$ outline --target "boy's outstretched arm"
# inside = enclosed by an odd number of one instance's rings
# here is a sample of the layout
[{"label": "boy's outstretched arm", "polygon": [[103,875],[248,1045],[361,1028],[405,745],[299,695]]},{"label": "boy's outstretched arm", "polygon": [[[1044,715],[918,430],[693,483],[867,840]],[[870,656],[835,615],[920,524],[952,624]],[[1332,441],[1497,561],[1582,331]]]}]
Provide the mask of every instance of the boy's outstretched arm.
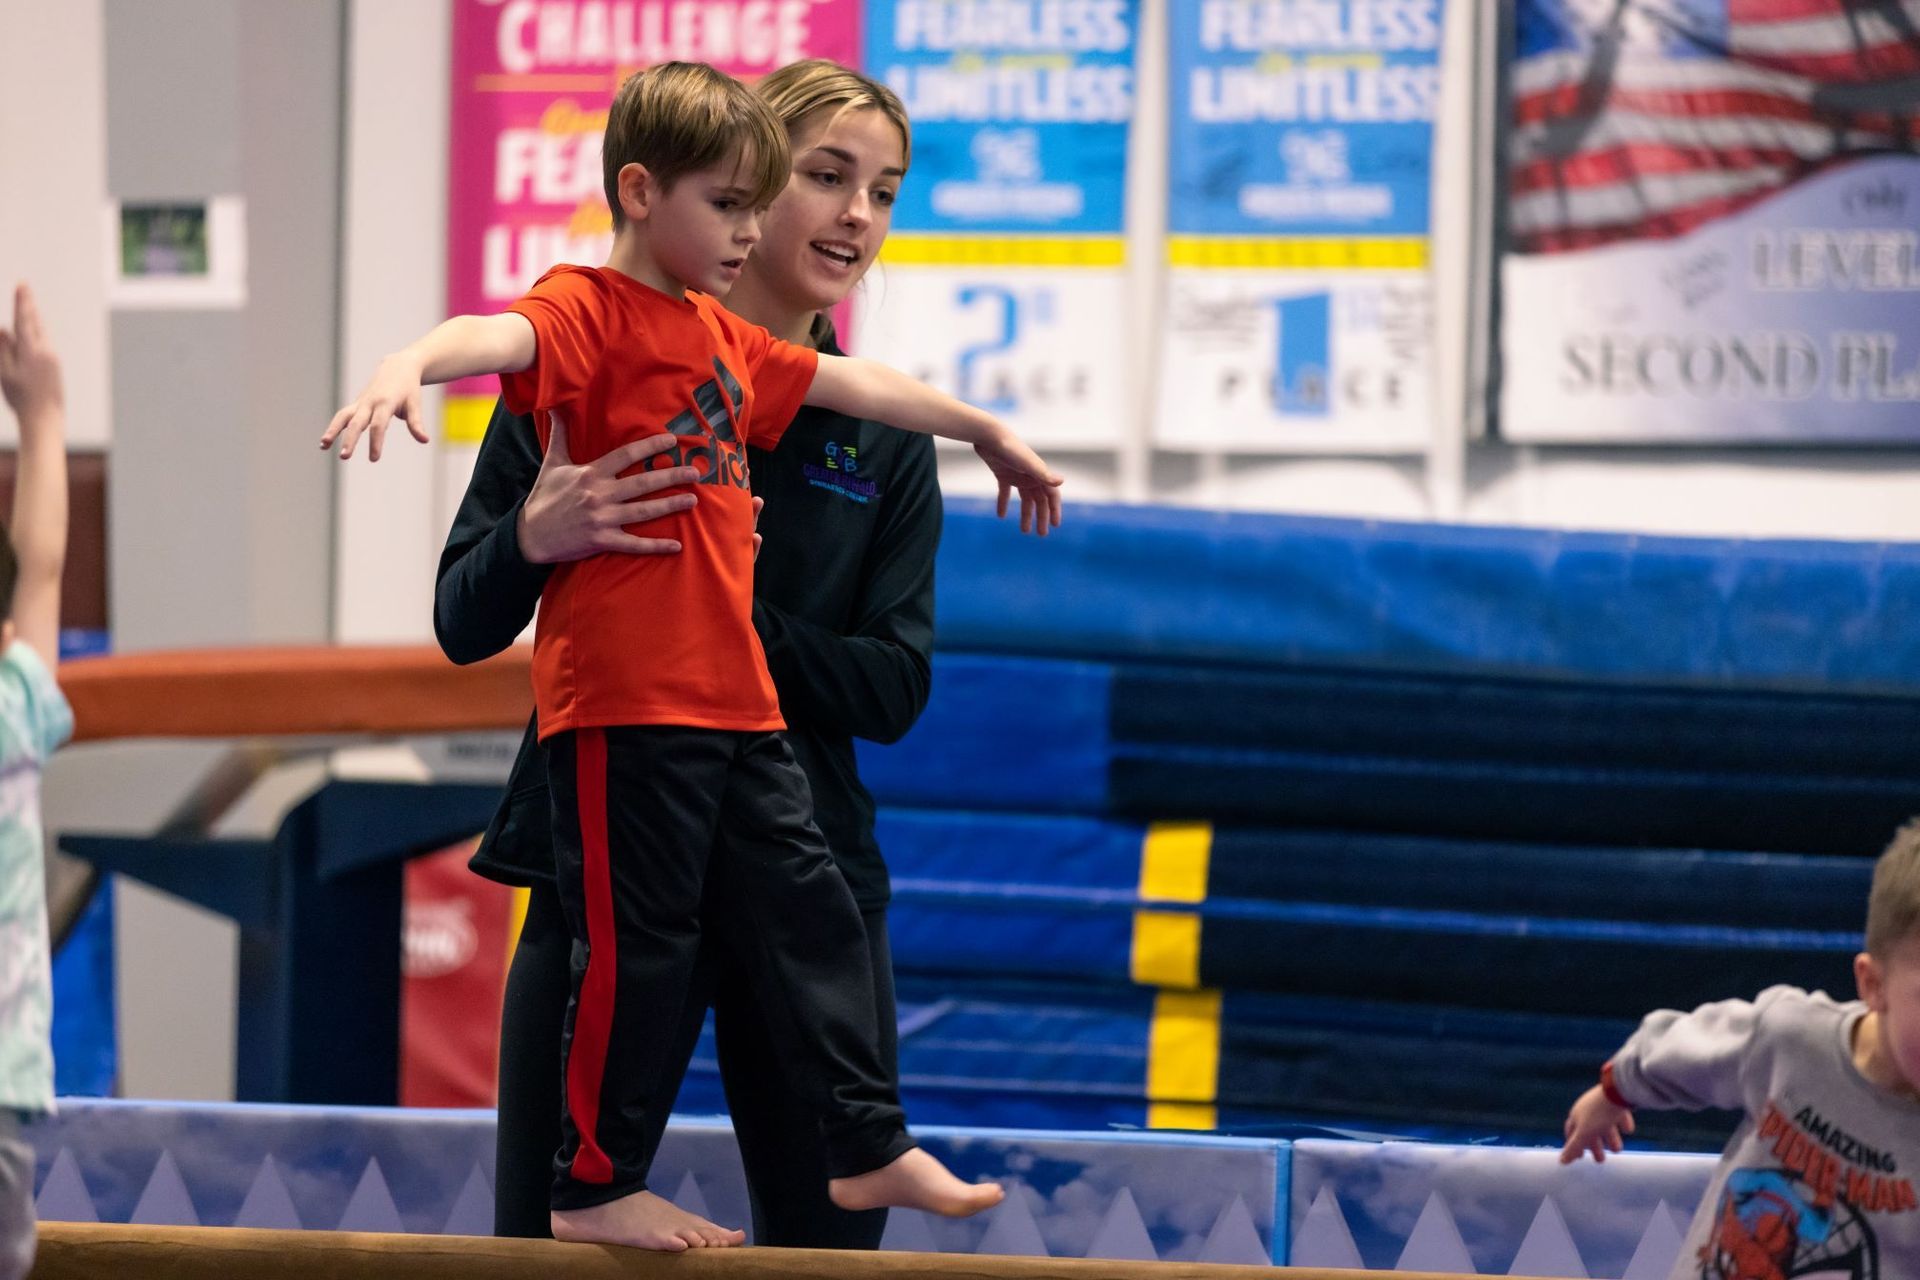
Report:
[{"label": "boy's outstretched arm", "polygon": [[404,419],[416,441],[427,442],[420,393],[423,386],[481,374],[518,372],[532,366],[536,353],[535,331],[530,321],[515,312],[486,316],[459,316],[445,321],[416,342],[385,358],[358,397],[334,416],[319,443],[324,450],[341,438],[340,459],[349,459],[361,434],[371,431],[369,458],[375,462],[380,458],[388,425],[395,416]]},{"label": "boy's outstretched arm", "polygon": [[49,667],[57,665],[61,588],[68,534],[68,498],[63,385],[58,359],[46,338],[31,291],[24,283],[15,290],[13,330],[0,329],[0,391],[18,419],[20,442],[14,502],[9,532],[18,565],[11,615],[16,634]]},{"label": "boy's outstretched arm", "polygon": [[865,359],[822,354],[805,403],[925,434],[930,434],[971,444],[999,481],[998,512],[1006,515],[1011,490],[1021,494],[1021,530],[1044,536],[1061,522],[1060,476],[1003,424],[989,414],[938,391],[886,365]]}]

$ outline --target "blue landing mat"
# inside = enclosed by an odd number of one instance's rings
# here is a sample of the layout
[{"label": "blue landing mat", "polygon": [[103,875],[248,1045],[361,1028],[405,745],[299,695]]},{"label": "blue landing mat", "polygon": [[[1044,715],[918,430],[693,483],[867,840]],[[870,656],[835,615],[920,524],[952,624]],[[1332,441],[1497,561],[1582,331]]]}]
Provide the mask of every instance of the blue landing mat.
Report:
[{"label": "blue landing mat", "polygon": [[1920,696],[1701,685],[1687,686],[1326,667],[1250,669],[939,654],[928,712],[900,744],[858,747],[863,775],[877,799],[891,806],[1127,816],[1143,821],[1182,818],[1570,844],[1696,847],[1871,856],[1904,818],[1920,810],[1920,771],[1910,746],[1920,735]]},{"label": "blue landing mat", "polygon": [[1221,828],[1211,835],[1201,901],[1159,905],[1140,894],[1146,827],[1079,818],[886,808],[878,827],[894,873],[890,927],[896,966],[902,974],[958,980],[1020,979],[1128,987],[1140,909],[1161,906],[1199,917],[1198,972],[1201,983],[1241,993],[1276,992],[1625,1018],[1656,1004],[1683,1007],[1784,981],[1811,988],[1847,990],[1870,866],[1865,860],[1689,850],[1607,849],[1255,828]]},{"label": "blue landing mat", "polygon": [[937,607],[942,648],[1087,658],[1130,657],[1261,663],[1335,661],[1394,666],[1457,667],[1654,680],[1706,678],[1756,682],[1920,689],[1920,545],[1670,538],[1073,504],[1063,527],[1045,541],[1021,540],[1013,522],[997,521],[984,501],[949,502],[937,574]]},{"label": "blue landing mat", "polygon": [[933,692],[925,712],[902,744],[883,746],[862,740],[856,743],[861,779],[874,795],[897,805],[971,807],[1054,813],[1100,813],[1107,809],[1111,669],[1100,664],[943,654],[935,656]]}]

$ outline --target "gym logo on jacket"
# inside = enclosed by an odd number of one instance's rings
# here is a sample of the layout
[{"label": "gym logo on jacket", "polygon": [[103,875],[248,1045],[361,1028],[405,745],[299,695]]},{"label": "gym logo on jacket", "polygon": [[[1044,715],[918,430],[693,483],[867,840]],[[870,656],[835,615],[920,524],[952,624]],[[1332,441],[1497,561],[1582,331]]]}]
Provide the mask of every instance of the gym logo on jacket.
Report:
[{"label": "gym logo on jacket", "polygon": [[824,464],[804,463],[802,470],[810,485],[835,493],[854,502],[865,504],[881,495],[877,485],[859,474],[858,446],[829,441],[824,448]]}]

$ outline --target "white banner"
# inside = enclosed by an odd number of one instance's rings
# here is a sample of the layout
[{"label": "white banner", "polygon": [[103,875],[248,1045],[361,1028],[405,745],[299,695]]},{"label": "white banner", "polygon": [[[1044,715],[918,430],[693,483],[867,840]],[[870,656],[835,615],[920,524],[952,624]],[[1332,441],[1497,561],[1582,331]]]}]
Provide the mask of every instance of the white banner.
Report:
[{"label": "white banner", "polygon": [[1417,447],[1424,441],[1430,401],[1431,291],[1425,271],[1354,275],[1329,272],[1175,270],[1168,285],[1156,421],[1157,445],[1166,449],[1289,450],[1386,450]]},{"label": "white banner", "polygon": [[1133,409],[1126,403],[1119,344],[1127,310],[1126,281],[1120,272],[1037,268],[916,266],[889,269],[870,278],[866,302],[858,309],[857,348],[861,354],[902,369],[928,384],[1000,416],[1036,446],[1112,445]]}]

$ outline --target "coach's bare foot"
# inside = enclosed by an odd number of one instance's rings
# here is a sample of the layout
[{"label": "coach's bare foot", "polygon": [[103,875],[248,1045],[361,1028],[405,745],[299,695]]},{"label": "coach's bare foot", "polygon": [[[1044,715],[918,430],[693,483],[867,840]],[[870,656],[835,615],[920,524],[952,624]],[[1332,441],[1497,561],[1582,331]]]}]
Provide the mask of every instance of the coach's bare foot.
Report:
[{"label": "coach's bare foot", "polygon": [[849,1211],[887,1207],[913,1208],[953,1217],[967,1217],[1000,1203],[1005,1194],[1002,1187],[994,1183],[966,1184],[923,1149],[915,1148],[879,1169],[854,1177],[829,1180],[829,1195],[834,1204]]},{"label": "coach's bare foot", "polygon": [[646,1190],[616,1200],[584,1209],[551,1211],[550,1224],[554,1239],[569,1242],[615,1244],[651,1250],[679,1252],[690,1248],[739,1246],[745,1241],[743,1231],[726,1229],[689,1212]]}]

